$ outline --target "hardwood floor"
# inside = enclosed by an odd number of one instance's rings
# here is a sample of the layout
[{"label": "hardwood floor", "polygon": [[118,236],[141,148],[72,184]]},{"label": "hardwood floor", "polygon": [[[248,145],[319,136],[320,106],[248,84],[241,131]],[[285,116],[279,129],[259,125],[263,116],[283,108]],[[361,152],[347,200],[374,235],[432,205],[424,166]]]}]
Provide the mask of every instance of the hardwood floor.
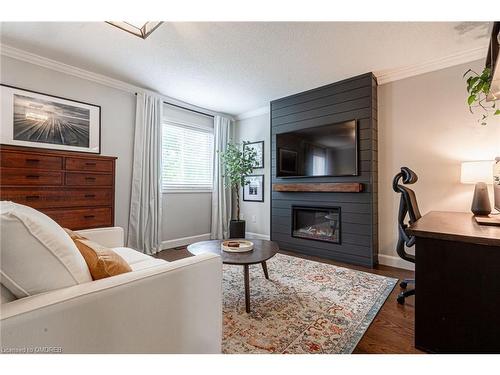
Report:
[{"label": "hardwood floor", "polygon": [[[369,328],[354,350],[354,353],[366,354],[370,353],[389,354],[399,354],[424,353],[414,348],[414,297],[407,298],[406,304],[402,306],[395,301],[400,289],[398,284],[387,299]],[[342,263],[315,257],[302,255],[282,250],[280,250],[280,253],[325,263],[401,279],[414,277],[414,272],[387,266],[379,265],[374,269]],[[168,261],[172,261],[191,256],[184,246],[173,249],[165,250],[157,254],[157,257]]]}]

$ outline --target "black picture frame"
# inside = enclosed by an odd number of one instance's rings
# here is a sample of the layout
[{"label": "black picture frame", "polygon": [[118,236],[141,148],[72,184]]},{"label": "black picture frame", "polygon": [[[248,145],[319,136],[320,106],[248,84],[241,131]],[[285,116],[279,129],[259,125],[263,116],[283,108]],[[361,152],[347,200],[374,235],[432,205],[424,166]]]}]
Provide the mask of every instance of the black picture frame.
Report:
[{"label": "black picture frame", "polygon": [[[263,173],[258,175],[250,175],[245,177],[245,183],[243,187],[243,201],[250,202],[264,202],[264,177]],[[260,180],[259,182],[259,186],[256,188],[259,189],[260,187],[260,191],[257,191],[257,194],[252,194],[252,188],[251,184],[246,183],[247,179],[256,179]],[[252,195],[256,195],[256,197],[255,198],[249,197]]]},{"label": "black picture frame", "polygon": [[[94,104],[36,91],[1,83],[0,88],[2,91],[2,100],[0,104],[3,113],[0,120],[2,133],[0,141],[0,144],[26,147],[40,149],[59,150],[69,152],[76,152],[94,154],[101,154],[101,106]],[[89,110],[88,125],[88,147],[68,145],[51,142],[32,141],[24,139],[15,139],[14,134],[14,116],[15,110],[12,105],[16,102],[11,98],[22,94],[27,95],[32,94],[36,96],[30,98],[34,101],[48,101],[53,98],[57,101],[52,104],[57,104],[61,106],[73,106],[80,109],[85,108]]]},{"label": "black picture frame", "polygon": [[259,157],[260,155],[257,165],[252,166],[254,167],[252,168],[257,169],[264,168],[264,141],[255,141],[257,142],[253,142],[245,143],[243,146],[243,150],[244,150],[249,147],[253,147],[251,148],[257,147],[261,150],[256,152]]}]

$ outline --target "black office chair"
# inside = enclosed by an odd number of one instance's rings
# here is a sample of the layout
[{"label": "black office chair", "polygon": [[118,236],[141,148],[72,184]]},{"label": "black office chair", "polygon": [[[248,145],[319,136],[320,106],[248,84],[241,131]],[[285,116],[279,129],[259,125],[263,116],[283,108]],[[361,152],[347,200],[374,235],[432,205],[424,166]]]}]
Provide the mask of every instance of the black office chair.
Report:
[{"label": "black office chair", "polygon": [[[406,252],[405,247],[410,247],[414,246],[416,238],[407,234],[406,230],[408,226],[405,222],[406,216],[409,215],[408,222],[410,225],[421,218],[415,194],[413,190],[398,183],[401,178],[404,185],[413,184],[418,180],[418,176],[410,169],[406,167],[402,167],[401,172],[396,175],[393,180],[393,190],[401,195],[398,217],[398,241],[396,250],[399,256],[403,259],[410,262],[415,263],[415,256]],[[405,298],[415,294],[415,289],[403,290],[399,295],[397,299],[398,303],[403,304],[405,303]],[[401,288],[406,289],[408,284],[415,284],[415,279],[404,279],[400,284]]]}]

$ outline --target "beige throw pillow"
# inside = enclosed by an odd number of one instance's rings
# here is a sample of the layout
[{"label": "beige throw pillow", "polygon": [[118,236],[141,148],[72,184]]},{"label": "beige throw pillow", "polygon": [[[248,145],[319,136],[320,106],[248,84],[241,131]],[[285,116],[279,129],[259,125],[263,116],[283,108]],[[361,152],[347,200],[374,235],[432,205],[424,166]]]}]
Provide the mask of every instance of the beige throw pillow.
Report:
[{"label": "beige throw pillow", "polygon": [[16,298],[21,298],[68,287],[92,281],[91,275],[84,259],[74,243],[61,227],[53,220],[41,212],[27,206],[7,201],[0,201],[0,281]]}]

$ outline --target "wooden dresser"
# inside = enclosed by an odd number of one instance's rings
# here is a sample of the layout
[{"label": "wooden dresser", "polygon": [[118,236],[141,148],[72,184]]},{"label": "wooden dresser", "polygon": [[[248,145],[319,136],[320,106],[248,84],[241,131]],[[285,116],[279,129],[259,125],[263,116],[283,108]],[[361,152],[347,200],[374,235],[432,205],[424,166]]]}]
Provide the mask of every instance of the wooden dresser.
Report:
[{"label": "wooden dresser", "polygon": [[62,226],[71,229],[84,229],[110,226],[114,225],[115,164],[116,157],[103,156],[92,154],[7,146],[1,145],[1,175],[0,198],[33,207],[48,215]]}]

